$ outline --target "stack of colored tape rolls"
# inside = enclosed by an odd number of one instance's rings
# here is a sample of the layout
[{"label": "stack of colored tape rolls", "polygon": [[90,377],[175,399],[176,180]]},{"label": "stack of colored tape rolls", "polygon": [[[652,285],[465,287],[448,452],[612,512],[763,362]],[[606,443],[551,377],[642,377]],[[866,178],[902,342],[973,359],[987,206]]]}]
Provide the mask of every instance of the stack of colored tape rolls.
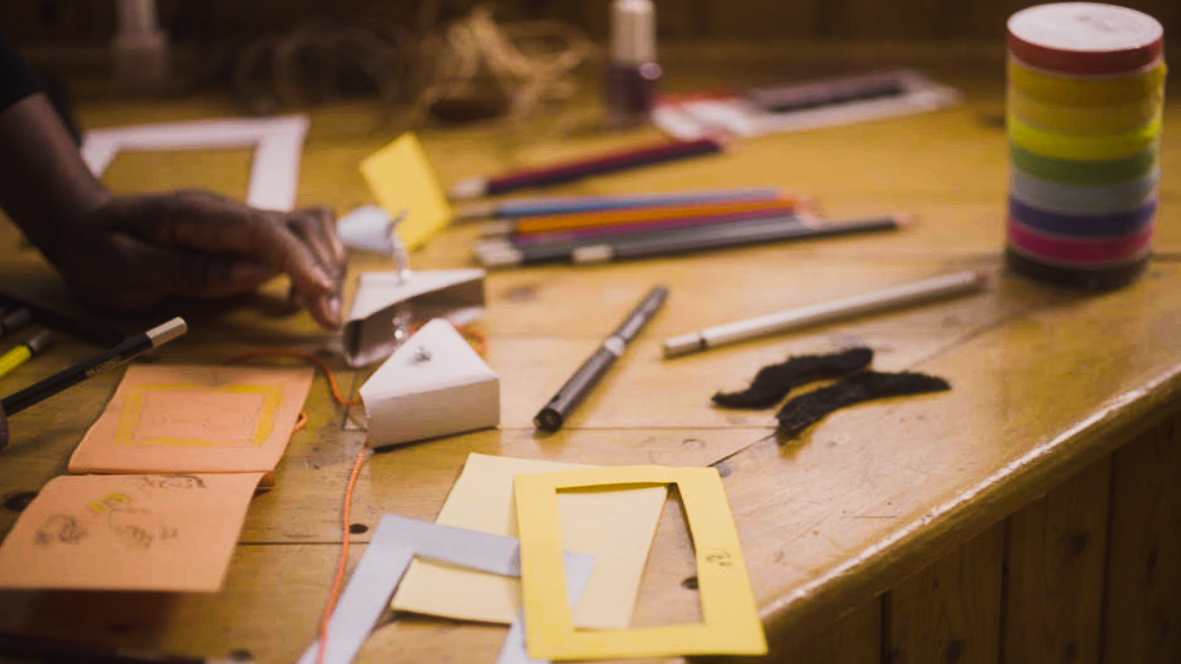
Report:
[{"label": "stack of colored tape rolls", "polygon": [[1105,4],[1074,2],[1035,6],[1015,13],[1008,22],[1008,67],[1007,120],[1011,165],[1007,258],[1014,271],[1045,281],[1090,289],[1115,288],[1131,282],[1143,271],[1149,257],[1158,203],[1159,145],[1166,70],[1163,58],[1163,28],[1153,17],[1131,9]]}]

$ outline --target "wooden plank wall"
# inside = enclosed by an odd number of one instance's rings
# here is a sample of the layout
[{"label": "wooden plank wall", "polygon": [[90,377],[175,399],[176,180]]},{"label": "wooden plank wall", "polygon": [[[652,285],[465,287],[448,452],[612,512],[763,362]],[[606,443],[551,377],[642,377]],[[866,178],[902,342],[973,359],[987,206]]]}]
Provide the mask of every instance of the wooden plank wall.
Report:
[{"label": "wooden plank wall", "polygon": [[[781,0],[657,0],[659,31],[663,37],[677,39],[734,40],[771,40],[825,38],[878,40],[949,39],[1000,40],[1006,18],[1019,8],[1039,3],[1023,0]],[[157,0],[162,20],[179,39],[230,40],[284,30],[308,18],[354,21],[367,25],[413,29],[425,19],[460,15],[487,0],[417,0],[413,2],[390,2],[386,0],[254,0],[245,3],[222,0]],[[21,46],[106,42],[115,27],[114,0],[26,0],[0,3],[0,22]],[[599,40],[608,33],[608,0],[498,0],[492,3],[504,18],[556,18],[579,26]],[[1149,12],[1165,25],[1167,35],[1181,30],[1181,3],[1176,0],[1121,0],[1121,4]]]},{"label": "wooden plank wall", "polygon": [[1174,664],[1181,661],[1181,480],[1181,414],[1142,435],[1107,458],[1097,462],[1031,504],[869,604],[850,613],[822,633],[806,639],[792,652],[779,654],[775,661],[806,664]]}]

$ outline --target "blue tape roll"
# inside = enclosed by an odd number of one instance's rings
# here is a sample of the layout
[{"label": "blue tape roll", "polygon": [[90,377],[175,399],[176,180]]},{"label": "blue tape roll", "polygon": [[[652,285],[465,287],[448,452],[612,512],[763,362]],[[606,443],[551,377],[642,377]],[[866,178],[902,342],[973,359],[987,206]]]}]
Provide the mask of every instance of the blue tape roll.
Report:
[{"label": "blue tape roll", "polygon": [[1069,215],[1104,215],[1125,213],[1139,208],[1154,195],[1160,176],[1160,167],[1154,169],[1146,176],[1120,183],[1097,186],[1084,186],[1060,183],[1038,178],[1014,167],[1011,172],[1011,193],[1013,197],[1038,209]]},{"label": "blue tape roll", "polygon": [[1010,217],[1030,228],[1044,233],[1067,237],[1088,238],[1112,238],[1132,235],[1142,230],[1151,223],[1159,205],[1155,197],[1139,208],[1131,212],[1109,215],[1064,215],[1037,209],[1026,204],[1015,198],[1009,197]]}]

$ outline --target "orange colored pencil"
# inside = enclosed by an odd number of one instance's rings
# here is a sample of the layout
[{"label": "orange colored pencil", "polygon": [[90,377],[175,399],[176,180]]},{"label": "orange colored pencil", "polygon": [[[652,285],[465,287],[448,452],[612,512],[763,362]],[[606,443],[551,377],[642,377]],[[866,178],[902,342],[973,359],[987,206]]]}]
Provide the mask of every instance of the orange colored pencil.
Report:
[{"label": "orange colored pencil", "polygon": [[745,201],[724,201],[605,211],[532,217],[517,220],[508,231],[513,233],[522,234],[557,231],[603,226],[612,226],[681,218],[759,212],[781,212],[786,213],[808,209],[808,198],[800,196],[789,196],[776,199]]}]

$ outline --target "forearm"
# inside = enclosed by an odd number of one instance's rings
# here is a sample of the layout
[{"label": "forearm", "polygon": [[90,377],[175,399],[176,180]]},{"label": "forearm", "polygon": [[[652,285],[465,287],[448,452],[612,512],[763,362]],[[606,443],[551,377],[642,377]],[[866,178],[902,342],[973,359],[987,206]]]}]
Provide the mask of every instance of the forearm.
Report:
[{"label": "forearm", "polygon": [[0,207],[46,255],[51,261],[55,259],[55,240],[73,223],[110,199],[110,194],[90,171],[82,159],[75,144],[46,97],[38,92],[0,112]]}]

